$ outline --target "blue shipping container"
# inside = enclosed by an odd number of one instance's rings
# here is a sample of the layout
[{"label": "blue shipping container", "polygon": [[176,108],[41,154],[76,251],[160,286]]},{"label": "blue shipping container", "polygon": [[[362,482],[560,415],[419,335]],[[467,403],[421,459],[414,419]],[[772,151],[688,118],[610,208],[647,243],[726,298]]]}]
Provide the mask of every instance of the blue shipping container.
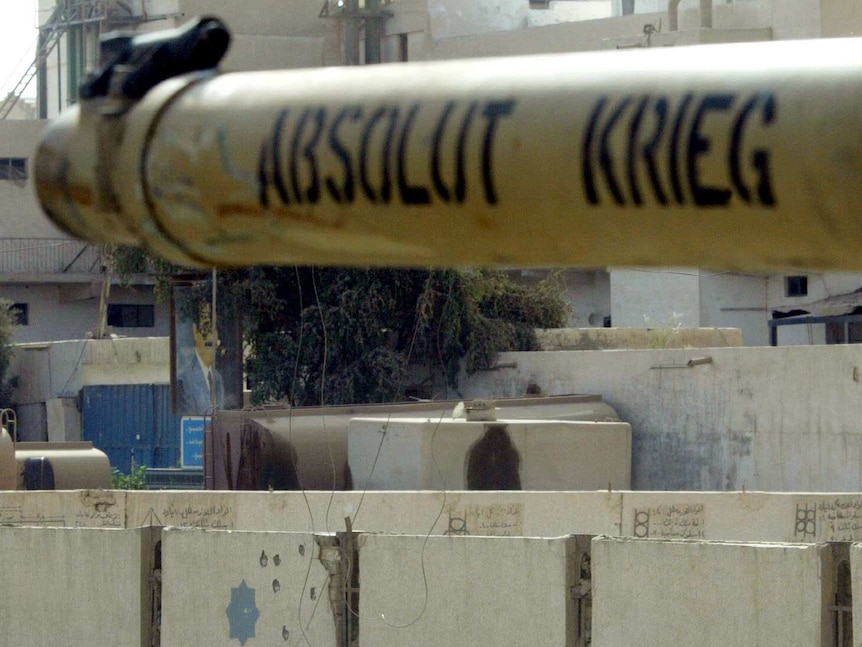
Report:
[{"label": "blue shipping container", "polygon": [[82,427],[83,439],[91,441],[95,447],[106,453],[112,466],[125,473],[130,473],[131,465],[161,468],[177,467],[180,460],[180,417],[172,415],[170,385],[143,385],[91,386],[83,388]]}]

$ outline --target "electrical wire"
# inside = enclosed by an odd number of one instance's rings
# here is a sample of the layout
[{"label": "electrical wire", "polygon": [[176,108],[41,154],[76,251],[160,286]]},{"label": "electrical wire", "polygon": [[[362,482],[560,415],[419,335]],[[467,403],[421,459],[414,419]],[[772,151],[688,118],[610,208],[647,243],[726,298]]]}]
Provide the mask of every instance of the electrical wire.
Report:
[{"label": "electrical wire", "polygon": [[[311,273],[312,283],[318,312],[321,322],[323,341],[323,358],[320,381],[320,406],[325,407],[325,385],[329,347],[326,323],[319,295],[315,273],[315,269],[312,268]],[[321,420],[330,462],[332,488],[324,519],[326,532],[330,533],[329,524],[329,517],[334,498],[337,481],[337,477],[330,435],[326,423],[326,416],[322,415]]]},{"label": "electrical wire", "polygon": [[[375,616],[363,617],[348,607],[347,611],[358,620],[373,621],[381,620],[386,626],[396,629],[405,629],[419,622],[427,611],[429,599],[429,590],[427,572],[425,560],[427,544],[445,511],[447,503],[447,489],[444,476],[437,460],[434,448],[436,439],[445,415],[445,411],[441,411],[429,443],[432,463],[441,485],[442,496],[441,505],[431,525],[424,536],[420,551],[420,570],[422,575],[423,589],[423,603],[417,615],[408,622],[401,624],[389,622],[386,618],[385,613],[381,612],[379,617]],[[378,461],[386,435],[385,431],[391,419],[391,412],[387,418],[374,461],[352,521],[354,522],[357,517]],[[418,313],[406,359],[408,365],[416,342],[421,321]],[[432,282],[435,270],[431,269],[419,302],[423,302],[427,294],[432,288]],[[437,351],[441,369],[445,372],[445,365],[439,343],[440,326],[438,329]],[[453,287],[450,283],[444,307],[444,313],[450,302]],[[347,555],[349,573],[352,572],[352,555]]]}]

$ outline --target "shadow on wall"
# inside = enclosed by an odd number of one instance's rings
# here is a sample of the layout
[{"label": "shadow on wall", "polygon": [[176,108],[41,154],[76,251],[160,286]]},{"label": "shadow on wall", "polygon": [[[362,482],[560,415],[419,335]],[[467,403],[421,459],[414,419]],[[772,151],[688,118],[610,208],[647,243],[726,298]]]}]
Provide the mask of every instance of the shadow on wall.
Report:
[{"label": "shadow on wall", "polygon": [[491,424],[486,426],[484,435],[472,445],[467,453],[466,468],[466,490],[521,490],[520,470],[521,458],[519,452],[514,446],[507,430],[507,424]]}]

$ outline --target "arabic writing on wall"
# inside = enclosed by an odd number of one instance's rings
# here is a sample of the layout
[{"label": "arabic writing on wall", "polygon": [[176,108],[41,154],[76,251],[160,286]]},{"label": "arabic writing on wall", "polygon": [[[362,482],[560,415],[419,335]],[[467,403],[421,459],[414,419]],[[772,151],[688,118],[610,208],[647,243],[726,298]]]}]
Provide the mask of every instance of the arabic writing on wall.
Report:
[{"label": "arabic writing on wall", "polygon": [[235,525],[235,511],[231,504],[223,502],[215,502],[210,504],[172,503],[162,508],[158,514],[159,521],[166,526],[172,526],[224,530],[233,529]]},{"label": "arabic writing on wall", "polygon": [[705,538],[705,508],[703,504],[663,504],[644,508],[635,508],[634,513],[634,536],[638,538],[666,538],[699,539]]},{"label": "arabic writing on wall", "polygon": [[815,501],[804,501],[797,503],[796,510],[794,535],[797,540],[806,541],[856,541],[862,538],[862,499],[855,497],[837,497],[833,499]]},{"label": "arabic writing on wall", "polygon": [[509,536],[523,536],[523,503],[510,503],[508,504],[473,505],[466,505],[460,508],[454,508],[449,511],[449,526],[445,534],[452,535]]},{"label": "arabic writing on wall", "polygon": [[94,528],[123,528],[125,523],[125,514],[123,505],[110,494],[93,497],[83,493],[73,499],[72,496],[60,496],[46,497],[32,496],[16,498],[8,497],[10,501],[0,507],[0,525],[26,526]]}]

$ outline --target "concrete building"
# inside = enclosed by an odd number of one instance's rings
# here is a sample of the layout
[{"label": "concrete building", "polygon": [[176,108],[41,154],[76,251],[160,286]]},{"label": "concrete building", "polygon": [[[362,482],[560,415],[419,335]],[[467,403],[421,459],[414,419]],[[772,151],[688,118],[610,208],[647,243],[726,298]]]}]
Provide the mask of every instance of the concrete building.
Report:
[{"label": "concrete building", "polygon": [[[105,277],[102,254],[97,247],[74,240],[52,224],[37,205],[32,186],[32,155],[45,122],[32,119],[0,120],[0,297],[13,303],[19,325],[15,328],[15,341],[32,342],[83,338],[97,327],[101,292]],[[156,302],[153,291],[154,280],[151,276],[131,276],[129,287],[122,287],[115,276],[108,307],[108,323],[116,333],[132,336],[168,335],[169,330],[168,307]]]}]

